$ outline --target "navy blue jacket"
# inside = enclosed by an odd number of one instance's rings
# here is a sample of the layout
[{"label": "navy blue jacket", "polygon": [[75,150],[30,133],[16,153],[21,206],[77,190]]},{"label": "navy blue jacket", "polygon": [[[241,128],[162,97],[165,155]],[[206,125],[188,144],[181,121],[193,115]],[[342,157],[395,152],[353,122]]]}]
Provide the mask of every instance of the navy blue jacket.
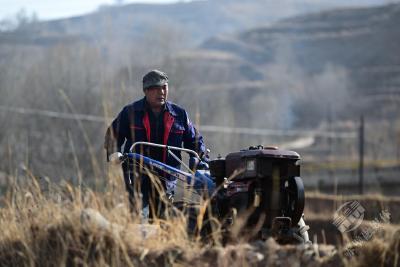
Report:
[{"label": "navy blue jacket", "polygon": [[[141,141],[150,142],[151,130],[149,119],[149,115],[145,107],[145,97],[124,107],[107,130],[105,138],[105,142],[104,146],[107,151],[107,159],[110,154],[116,152],[128,152],[133,143]],[[190,120],[186,111],[174,103],[167,101],[163,119],[164,124],[163,143],[165,145],[180,147],[182,146],[195,151],[200,155],[205,152],[205,147],[202,136],[195,128]],[[163,150],[163,162],[171,166],[179,168],[179,162],[169,155]],[[175,152],[180,159],[182,154]]]}]

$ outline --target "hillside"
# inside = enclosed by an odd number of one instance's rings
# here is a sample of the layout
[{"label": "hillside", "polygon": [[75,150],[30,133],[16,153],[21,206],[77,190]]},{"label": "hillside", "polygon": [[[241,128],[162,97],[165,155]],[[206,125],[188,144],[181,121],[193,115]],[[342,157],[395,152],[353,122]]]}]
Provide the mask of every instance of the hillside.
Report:
[{"label": "hillside", "polygon": [[247,1],[231,0],[206,0],[203,1],[179,2],[171,4],[140,4],[104,5],[91,13],[74,17],[48,21],[39,21],[29,25],[24,25],[23,30],[5,34],[0,34],[0,42],[32,43],[42,45],[47,45],[76,38],[95,41],[102,40],[108,41],[118,39],[135,41],[139,38],[146,37],[149,32],[159,28],[176,31],[188,38],[190,44],[198,44],[206,39],[219,34],[232,33],[250,29],[262,25],[266,25],[281,19],[300,14],[324,10],[342,6],[352,6],[382,4],[380,0],[326,1],[317,2],[310,0],[290,0],[281,2],[258,0]]},{"label": "hillside", "polygon": [[[275,64],[283,64],[299,70],[309,76],[324,72],[328,68],[339,68],[346,72],[346,85],[350,95],[362,98],[365,103],[361,103],[358,112],[368,109],[372,104],[380,106],[386,104],[387,100],[400,93],[400,54],[398,53],[400,40],[400,4],[392,4],[380,7],[340,9],[286,19],[267,27],[261,27],[233,35],[226,35],[212,38],[204,43],[202,48],[230,53],[255,66],[259,69],[267,70],[267,66]],[[381,115],[392,117],[398,115],[398,109]],[[382,98],[370,99],[377,95]]]}]

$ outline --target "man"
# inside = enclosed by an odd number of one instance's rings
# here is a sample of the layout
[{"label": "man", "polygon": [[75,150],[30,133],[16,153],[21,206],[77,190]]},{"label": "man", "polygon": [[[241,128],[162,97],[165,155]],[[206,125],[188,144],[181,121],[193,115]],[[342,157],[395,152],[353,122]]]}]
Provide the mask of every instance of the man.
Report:
[{"label": "man", "polygon": [[[168,95],[168,77],[164,72],[157,70],[152,70],[143,77],[143,86],[144,98],[125,106],[115,119],[107,130],[105,140],[105,147],[108,161],[116,158],[119,152],[128,152],[132,144],[139,141],[143,141],[172,146],[183,147],[196,151],[200,155],[204,155],[205,151],[205,146],[202,137],[189,119],[187,112],[182,108],[177,105],[167,101]],[[139,184],[140,190],[142,195],[143,217],[148,216],[149,207],[155,206],[159,208],[160,204],[159,196],[147,175],[132,175],[132,170],[126,161],[122,165],[125,183],[129,196],[131,208],[134,206],[135,185]],[[180,168],[180,163],[167,153],[166,149],[142,146],[136,152],[165,163],[176,168]],[[166,191],[168,197],[172,197],[176,186],[176,179],[164,175],[164,179],[160,181]],[[150,216],[158,212],[150,210]],[[174,153],[180,158],[180,153]]]}]

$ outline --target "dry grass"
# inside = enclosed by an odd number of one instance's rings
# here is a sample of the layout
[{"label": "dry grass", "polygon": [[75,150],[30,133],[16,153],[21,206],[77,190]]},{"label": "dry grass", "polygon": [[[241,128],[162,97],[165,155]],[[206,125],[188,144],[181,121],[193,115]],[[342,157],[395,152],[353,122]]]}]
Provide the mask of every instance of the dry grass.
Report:
[{"label": "dry grass", "polygon": [[372,220],[383,210],[388,210],[391,214],[391,223],[400,224],[400,213],[396,211],[400,210],[400,197],[396,197],[392,196],[388,197],[379,194],[359,195],[329,195],[316,192],[310,192],[306,194],[306,200],[305,213],[307,217],[320,216],[332,218],[334,213],[340,205],[347,201],[356,200],[365,208],[365,220]]},{"label": "dry grass", "polygon": [[[282,246],[270,239],[265,242],[260,241],[249,243],[239,241],[234,244],[221,245],[217,227],[211,243],[203,243],[198,236],[189,237],[186,230],[186,218],[182,216],[171,217],[167,220],[157,220],[150,229],[157,233],[145,232],[139,226],[139,217],[129,211],[124,189],[119,177],[109,177],[109,182],[104,192],[97,192],[72,186],[67,183],[41,185],[35,177],[31,176],[19,182],[15,181],[0,201],[0,266],[191,266],[356,266],[373,266],[366,263],[380,264],[384,266],[398,266],[399,234],[393,230],[390,234],[377,236],[374,240],[363,245],[354,257],[347,259],[331,245],[294,246],[294,245]],[[106,219],[85,220],[84,212],[92,212]],[[329,230],[321,221],[321,226],[329,235]]]},{"label": "dry grass", "polygon": [[[0,266],[59,266],[86,265],[115,266],[160,265],[163,261],[168,262],[179,256],[180,251],[186,251],[189,255],[191,251],[199,248],[200,243],[189,239],[181,217],[162,222],[164,227],[158,227],[158,234],[145,238],[137,229],[139,217],[131,214],[128,210],[124,190],[118,186],[113,188],[111,183],[105,193],[96,193],[89,190],[81,192],[80,188],[74,187],[65,183],[60,186],[52,185],[50,190],[44,193],[36,180],[33,177],[22,186],[16,183],[6,194],[1,203],[0,222]],[[84,221],[82,215],[82,211],[90,209],[98,212],[106,218],[109,224],[105,225]],[[151,262],[145,259],[151,255]]]}]

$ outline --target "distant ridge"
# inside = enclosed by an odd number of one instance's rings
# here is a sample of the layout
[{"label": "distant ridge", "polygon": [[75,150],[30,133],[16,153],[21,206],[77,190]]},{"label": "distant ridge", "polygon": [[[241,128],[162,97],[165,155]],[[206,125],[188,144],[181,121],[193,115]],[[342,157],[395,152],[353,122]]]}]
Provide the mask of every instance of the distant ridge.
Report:
[{"label": "distant ridge", "polygon": [[[239,32],[262,25],[268,25],[281,19],[296,15],[324,10],[339,6],[376,4],[382,2],[377,0],[355,0],[351,1],[337,0],[327,0],[317,4],[313,1],[307,0],[289,0],[284,2],[261,0],[244,1],[238,0],[207,0],[203,1],[181,2],[170,4],[134,4],[102,6],[97,11],[84,15],[67,18],[36,23],[26,30],[25,33],[35,34],[35,39],[47,38],[62,39],[68,36],[90,39],[108,38],[111,34],[114,38],[129,40],[136,40],[153,29],[159,27],[170,28],[179,31],[188,36],[193,44],[197,44],[215,35]],[[33,39],[27,36],[26,41],[31,44]],[[0,40],[4,38],[10,40],[9,36],[5,37],[1,33]],[[47,42],[36,41],[36,44],[47,44]],[[21,42],[22,38],[10,38]]]},{"label": "distant ridge", "polygon": [[208,40],[202,45],[203,49],[217,50],[231,53],[235,56],[253,64],[262,65],[275,62],[281,50],[285,48],[290,55],[290,63],[298,65],[303,71],[313,73],[322,71],[329,64],[343,67],[351,72],[351,78],[355,82],[354,87],[362,89],[366,93],[376,93],[376,90],[383,90],[383,79],[385,87],[394,88],[399,92],[400,80],[393,72],[400,73],[400,55],[399,51],[400,37],[400,4],[392,4],[379,7],[340,9],[286,19],[267,27],[260,27],[234,35],[218,36]]}]

